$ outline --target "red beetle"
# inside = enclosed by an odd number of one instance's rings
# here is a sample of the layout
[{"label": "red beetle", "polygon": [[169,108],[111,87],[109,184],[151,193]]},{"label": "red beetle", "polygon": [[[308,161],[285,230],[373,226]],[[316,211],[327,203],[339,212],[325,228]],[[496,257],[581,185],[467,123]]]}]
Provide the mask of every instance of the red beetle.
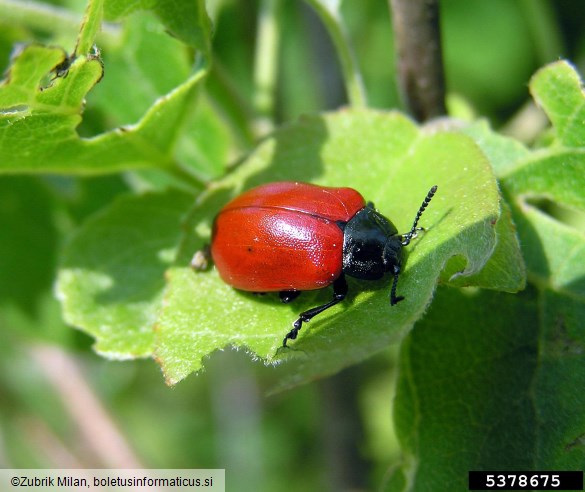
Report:
[{"label": "red beetle", "polygon": [[390,301],[392,306],[404,298],[395,296],[402,260],[402,247],[408,245],[412,238],[416,237],[418,220],[436,191],[436,185],[429,191],[418,212],[411,230],[406,234],[398,234],[395,226],[381,214],[356,191],[350,188],[334,188],[294,182],[279,182],[259,186],[244,193],[227,204],[214,220],[211,247],[211,255],[221,277],[226,283],[240,290],[256,292],[279,292],[282,302],[291,302],[302,291],[320,289],[333,284],[333,300],[300,314],[283,341],[285,347],[288,339],[296,339],[302,324],[345,298],[348,288],[345,275],[367,280],[380,279],[387,271],[393,275]]}]

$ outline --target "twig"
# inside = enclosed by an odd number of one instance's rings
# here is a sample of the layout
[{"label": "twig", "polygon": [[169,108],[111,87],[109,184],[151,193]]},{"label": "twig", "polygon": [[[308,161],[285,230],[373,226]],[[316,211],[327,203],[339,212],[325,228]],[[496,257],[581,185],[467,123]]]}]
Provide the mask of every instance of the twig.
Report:
[{"label": "twig", "polygon": [[425,121],[431,118],[446,114],[445,101],[445,88],[440,37],[439,14],[438,0],[389,0],[392,13],[393,23],[398,52],[398,68],[400,83],[406,103],[413,116],[420,121]]}]

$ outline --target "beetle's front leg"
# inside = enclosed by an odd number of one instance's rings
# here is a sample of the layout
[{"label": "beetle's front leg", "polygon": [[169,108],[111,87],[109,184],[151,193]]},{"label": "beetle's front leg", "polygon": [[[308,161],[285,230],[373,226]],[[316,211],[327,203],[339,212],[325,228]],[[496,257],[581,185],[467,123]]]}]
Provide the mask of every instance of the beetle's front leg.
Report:
[{"label": "beetle's front leg", "polygon": [[399,265],[394,265],[393,270],[393,281],[391,289],[390,302],[392,306],[405,299],[403,296],[396,296],[397,285],[399,276],[401,269]]}]

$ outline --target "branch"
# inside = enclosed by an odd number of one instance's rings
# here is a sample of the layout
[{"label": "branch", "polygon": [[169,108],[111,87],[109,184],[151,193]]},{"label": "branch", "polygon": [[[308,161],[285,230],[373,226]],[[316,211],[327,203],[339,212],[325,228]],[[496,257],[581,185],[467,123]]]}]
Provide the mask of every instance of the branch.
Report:
[{"label": "branch", "polygon": [[437,0],[389,0],[392,16],[399,58],[398,62],[399,80],[406,104],[413,116],[419,121],[425,121],[431,118],[446,115],[445,100],[445,88],[441,47],[439,19],[439,8]]}]

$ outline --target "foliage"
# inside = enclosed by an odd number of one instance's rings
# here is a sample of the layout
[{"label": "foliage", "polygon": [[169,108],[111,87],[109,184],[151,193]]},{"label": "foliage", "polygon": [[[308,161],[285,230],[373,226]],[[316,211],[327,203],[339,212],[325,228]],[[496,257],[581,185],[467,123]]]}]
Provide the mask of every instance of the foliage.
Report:
[{"label": "foliage", "polygon": [[[538,69],[530,81],[531,96],[553,125],[530,145],[494,131],[484,118],[467,122],[453,117],[420,125],[399,111],[368,107],[366,94],[380,94],[373,75],[364,83],[348,39],[352,28],[338,2],[308,1],[332,38],[350,106],[293,118],[286,106],[298,96],[294,87],[281,107],[285,123],[267,132],[268,120],[278,109],[272,93],[260,85],[250,98],[248,76],[274,90],[276,54],[268,52],[257,73],[238,76],[238,44],[223,58],[219,41],[213,40],[207,2],[90,0],[74,51],[33,42],[14,53],[0,92],[0,225],[11,234],[1,243],[0,272],[10,283],[0,283],[0,307],[38,317],[53,277],[65,322],[92,336],[96,352],[109,359],[155,358],[170,386],[205,368],[211,354],[231,346],[263,361],[276,389],[287,388],[338,372],[400,342],[400,361],[393,417],[404,460],[386,484],[388,490],[464,490],[467,469],[581,469],[585,463],[583,395],[578,390],[584,383],[585,247],[582,212],[585,208],[585,96],[577,70],[565,60]],[[406,301],[390,308],[388,279],[370,285],[350,280],[350,298],[305,326],[290,349],[282,350],[280,342],[298,313],[329,298],[328,290],[306,293],[288,307],[271,296],[259,297],[236,291],[221,282],[216,271],[193,272],[190,258],[209,241],[213,217],[227,200],[253,185],[276,180],[295,180],[356,188],[403,231],[407,231],[429,187],[437,183],[438,191],[421,220],[426,230],[409,246],[406,267],[397,287]],[[62,327],[32,335],[71,344]],[[227,82],[223,62],[230,57],[236,87]],[[502,98],[514,85],[507,79],[495,97]],[[98,32],[103,19],[123,22],[122,28],[107,24]],[[276,18],[283,13],[261,4]],[[32,254],[27,246],[41,238]],[[216,37],[226,36],[218,23]],[[226,170],[227,160],[238,162]]]}]

